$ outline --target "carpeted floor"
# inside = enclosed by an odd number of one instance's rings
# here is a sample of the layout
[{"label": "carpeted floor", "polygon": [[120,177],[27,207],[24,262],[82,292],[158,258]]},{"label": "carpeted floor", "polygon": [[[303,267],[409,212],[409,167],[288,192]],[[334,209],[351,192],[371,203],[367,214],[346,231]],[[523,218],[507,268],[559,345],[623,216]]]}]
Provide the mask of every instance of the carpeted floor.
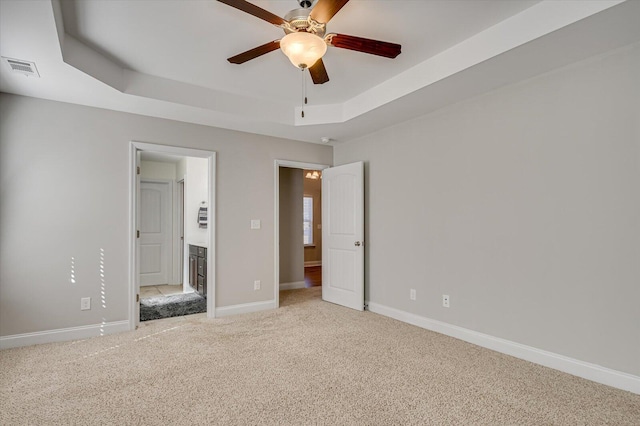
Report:
[{"label": "carpeted floor", "polygon": [[144,298],[140,299],[140,321],[144,321],[188,315],[206,312],[206,298],[196,293],[188,293],[184,294],[178,294],[166,296],[163,295]]},{"label": "carpeted floor", "polygon": [[0,425],[102,425],[245,425],[249,424],[320,425],[466,424],[477,425],[640,425],[640,396],[617,390],[367,312],[361,313],[320,301],[319,287],[281,292],[281,309],[212,320],[202,314],[146,322],[136,331],[79,341],[51,344],[0,351]]}]

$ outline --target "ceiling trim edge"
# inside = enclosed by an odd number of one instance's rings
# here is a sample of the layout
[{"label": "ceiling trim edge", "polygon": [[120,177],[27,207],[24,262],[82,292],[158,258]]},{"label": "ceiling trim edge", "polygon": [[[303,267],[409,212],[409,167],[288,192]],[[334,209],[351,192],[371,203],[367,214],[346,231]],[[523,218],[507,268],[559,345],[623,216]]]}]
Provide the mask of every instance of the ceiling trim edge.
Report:
[{"label": "ceiling trim edge", "polygon": [[536,39],[619,4],[627,0],[604,0],[587,2],[563,1],[553,1],[545,0],[491,27],[390,79],[383,83],[348,100],[344,104],[320,105],[305,108],[305,117],[300,116],[301,107],[296,107],[295,126],[342,123],[362,115],[409,94],[417,91],[462,71]]}]

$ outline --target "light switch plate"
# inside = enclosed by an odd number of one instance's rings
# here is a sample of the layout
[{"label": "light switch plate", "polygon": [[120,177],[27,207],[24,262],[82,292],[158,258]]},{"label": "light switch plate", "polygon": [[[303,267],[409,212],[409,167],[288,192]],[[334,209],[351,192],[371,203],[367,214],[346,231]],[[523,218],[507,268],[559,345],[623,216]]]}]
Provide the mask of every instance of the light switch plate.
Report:
[{"label": "light switch plate", "polygon": [[251,221],[251,229],[261,229],[261,221],[259,220],[254,219],[252,220]]},{"label": "light switch plate", "polygon": [[90,310],[91,308],[91,298],[89,297],[84,297],[86,298],[81,298],[81,310]]}]

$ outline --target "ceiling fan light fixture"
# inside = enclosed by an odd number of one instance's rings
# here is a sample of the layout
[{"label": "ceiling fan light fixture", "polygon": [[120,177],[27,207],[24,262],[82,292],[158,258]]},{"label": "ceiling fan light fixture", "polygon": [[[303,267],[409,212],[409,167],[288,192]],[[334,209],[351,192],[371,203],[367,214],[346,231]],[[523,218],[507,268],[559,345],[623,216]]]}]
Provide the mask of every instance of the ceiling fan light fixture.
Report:
[{"label": "ceiling fan light fixture", "polygon": [[280,41],[280,47],[282,51],[289,59],[294,66],[302,69],[309,68],[315,64],[318,60],[323,57],[327,49],[327,45],[325,41],[317,35],[303,31],[286,34]]},{"label": "ceiling fan light fixture", "polygon": [[322,177],[321,172],[317,171],[308,171],[305,176],[305,178],[315,180],[321,179]]}]

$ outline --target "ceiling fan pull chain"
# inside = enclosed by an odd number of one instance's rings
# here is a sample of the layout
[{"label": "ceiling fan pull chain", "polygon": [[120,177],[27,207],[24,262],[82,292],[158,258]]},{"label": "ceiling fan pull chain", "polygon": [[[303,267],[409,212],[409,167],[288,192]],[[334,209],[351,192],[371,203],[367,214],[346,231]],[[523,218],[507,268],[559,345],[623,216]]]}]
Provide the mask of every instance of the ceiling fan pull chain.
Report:
[{"label": "ceiling fan pull chain", "polygon": [[304,74],[305,69],[301,67],[302,87],[302,98],[301,117],[304,118],[304,107],[307,102],[306,93],[306,87],[305,83]]}]

